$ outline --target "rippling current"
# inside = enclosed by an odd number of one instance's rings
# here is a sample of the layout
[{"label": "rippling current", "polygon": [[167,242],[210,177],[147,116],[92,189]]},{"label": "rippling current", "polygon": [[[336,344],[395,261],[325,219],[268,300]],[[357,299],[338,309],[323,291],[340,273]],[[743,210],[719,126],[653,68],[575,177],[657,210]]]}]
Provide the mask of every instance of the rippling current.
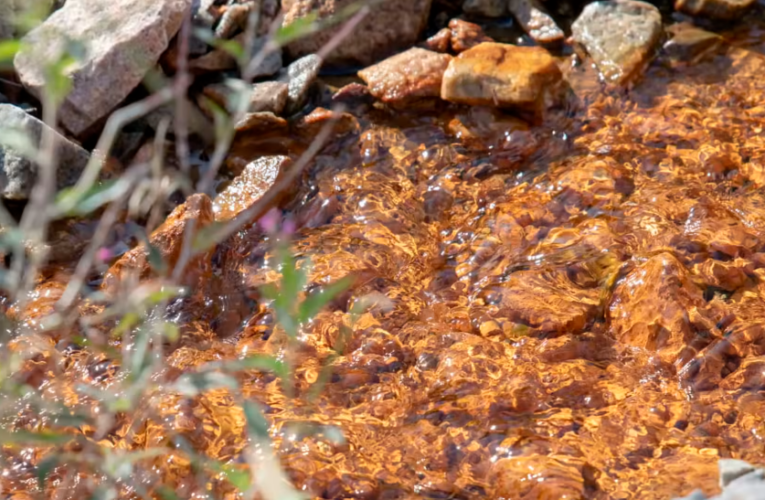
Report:
[{"label": "rippling current", "polygon": [[[240,377],[244,395],[263,404],[282,463],[296,486],[316,498],[667,499],[700,488],[709,494],[717,491],[717,460],[727,456],[765,465],[765,25],[750,24],[727,34],[727,41],[700,61],[683,65],[663,53],[631,91],[602,89],[589,66],[563,63],[581,104],[536,127],[486,108],[450,108],[406,114],[372,110],[358,116],[359,126],[324,149],[312,164],[289,210],[300,223],[292,241],[297,257],[310,257],[309,289],[352,274],[356,284],[301,331],[301,348],[294,355],[297,395],[303,394],[339,341],[341,324],[353,330],[324,390],[313,403],[300,396],[290,403],[275,376],[251,370]],[[270,241],[254,226],[220,245],[213,257],[214,272],[202,293],[177,305],[174,315],[183,333],[179,345],[167,350],[165,369],[155,381],[171,381],[209,361],[236,359],[255,352],[284,356],[285,338],[257,289],[279,277],[268,265]],[[170,435],[183,435],[196,450],[220,461],[237,463],[245,444],[245,419],[234,397],[223,388],[192,398],[162,392],[120,419],[104,441],[119,449],[136,450],[163,445]],[[55,370],[44,348],[25,375],[44,395],[84,412],[94,405],[72,388],[82,380],[108,388],[122,376],[116,364],[86,350],[64,350]],[[236,496],[224,482],[202,487],[195,482],[188,459],[172,452],[134,470],[135,484],[165,483],[185,498],[196,498],[208,487],[226,499]],[[0,479],[0,485],[22,498],[36,487],[34,467],[43,453],[25,449]],[[37,301],[18,317],[28,321],[45,312],[68,277],[66,268],[40,286]],[[374,307],[350,324],[349,305],[372,292],[390,298],[391,308]],[[323,433],[302,435],[286,430],[302,421],[340,430],[343,441]],[[82,498],[78,481],[60,481],[46,491],[57,498]],[[20,428],[44,424],[44,416],[26,414],[21,406],[14,424]]]}]

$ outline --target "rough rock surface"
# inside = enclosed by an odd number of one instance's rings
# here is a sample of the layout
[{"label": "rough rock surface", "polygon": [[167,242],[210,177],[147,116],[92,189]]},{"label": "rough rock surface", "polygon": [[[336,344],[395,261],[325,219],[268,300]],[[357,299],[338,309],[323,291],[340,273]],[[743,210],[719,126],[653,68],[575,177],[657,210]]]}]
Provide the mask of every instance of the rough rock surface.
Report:
[{"label": "rough rock surface", "polygon": [[69,72],[73,86],[61,107],[59,117],[65,128],[76,135],[81,134],[115,107],[140,83],[148,71],[153,68],[180,27],[184,17],[191,7],[192,0],[69,0],[62,9],[55,12],[42,24],[23,38],[28,49],[17,54],[14,64],[21,81],[35,96],[40,97],[45,83],[44,70],[46,63],[57,58],[61,50],[61,33],[84,43],[87,49],[85,57]]},{"label": "rough rock surface", "polygon": [[653,257],[629,274],[614,292],[607,314],[611,331],[617,340],[625,344],[656,352],[666,361],[673,362],[693,339],[695,335],[689,316],[692,310],[703,307],[705,303],[702,292],[691,280],[689,274],[680,262],[669,253],[662,253]]},{"label": "rough rock surface", "polygon": [[507,0],[464,0],[462,7],[463,11],[470,14],[478,15],[488,17],[501,17],[507,13]]},{"label": "rough rock surface", "polygon": [[444,100],[463,104],[523,108],[539,113],[549,106],[561,101],[564,95],[561,72],[554,59],[545,49],[538,47],[521,47],[512,45],[495,43],[483,43],[460,54],[451,61],[444,75],[441,94]]},{"label": "rough rock surface", "polygon": [[620,0],[613,2],[600,1],[589,4],[572,26],[572,34],[575,41],[586,49],[607,81],[618,83],[624,83],[638,76],[649,63],[662,36],[661,16],[659,10],[651,4],[634,0]]},{"label": "rough rock surface", "polygon": [[310,90],[317,78],[322,64],[322,59],[318,55],[312,54],[301,58],[295,61],[280,73],[278,81],[283,82],[288,84],[288,93],[285,111],[288,115],[300,110],[306,102]]},{"label": "rough rock surface", "polygon": [[[281,82],[260,82],[252,85],[249,100],[249,106],[247,111],[252,113],[259,112],[270,112],[276,114],[280,114],[286,105],[288,93],[288,84]],[[235,93],[233,88],[225,83],[217,83],[206,86],[203,90],[204,95],[231,112],[235,112],[235,106],[231,99]]]},{"label": "rough rock surface", "polygon": [[265,193],[271,189],[291,162],[287,156],[267,156],[258,159],[247,165],[241,174],[234,179],[215,199],[213,203],[213,209],[216,220],[221,221],[231,219],[257,202]]},{"label": "rough rock surface", "polygon": [[[37,178],[37,168],[35,164],[10,147],[0,145],[0,191],[4,199],[21,200],[28,199]],[[90,158],[89,154],[86,150],[70,141],[56,132],[58,144],[56,157],[57,163],[57,188],[61,189],[75,184]],[[0,104],[0,127],[21,131],[31,140],[33,145],[39,146],[43,130],[48,127],[41,121],[15,106],[8,104]]]},{"label": "rough rock surface", "polygon": [[421,98],[439,98],[440,94],[443,76],[451,58],[448,54],[442,54],[419,48],[412,48],[407,51],[384,60],[359,72],[359,77],[367,83],[371,94],[379,100],[394,105],[402,105]]},{"label": "rough rock surface", "polygon": [[[331,66],[354,64],[367,66],[399,50],[413,46],[426,24],[430,10],[431,0],[385,0],[374,5],[369,13],[359,24],[327,57],[326,63]],[[330,17],[355,2],[355,0],[285,0],[283,4],[284,26],[290,25],[313,11],[317,11],[320,19]],[[342,27],[343,23],[292,42],[287,48],[289,55],[294,58],[318,52]]]},{"label": "rough rock surface", "polygon": [[712,19],[731,20],[739,18],[745,14],[756,2],[756,0],[676,0],[674,5],[676,10],[690,15],[707,17]]},{"label": "rough rock surface", "polygon": [[511,13],[529,36],[538,43],[550,43],[559,42],[564,39],[565,35],[563,31],[559,28],[551,16],[541,9],[539,5],[533,0],[509,0],[509,9]]},{"label": "rough rock surface", "polygon": [[451,20],[448,25],[450,33],[450,45],[452,50],[457,53],[460,53],[484,42],[494,42],[491,38],[487,36],[479,25],[455,18]]},{"label": "rough rock surface", "polygon": [[505,317],[545,333],[580,332],[594,315],[600,302],[597,291],[583,289],[575,285],[561,272],[544,273],[537,271],[521,271],[512,274],[502,288],[484,292],[485,300],[490,303],[497,300],[494,295],[499,295],[497,317]]},{"label": "rough rock surface", "polygon": [[[187,199],[185,203],[176,207],[163,223],[151,235],[149,239],[152,246],[157,250],[169,273],[173,272],[181,256],[188,225],[193,221],[194,229],[188,236],[193,237],[202,229],[214,221],[211,199],[206,194],[194,194]],[[123,281],[131,274],[142,281],[149,278],[155,271],[150,262],[145,245],[139,245],[123,255],[111,266],[104,276],[102,288],[109,293],[115,293]],[[181,274],[183,285],[193,286],[198,284],[200,280],[211,272],[209,254],[201,254],[190,259]]]},{"label": "rough rock surface", "polygon": [[718,464],[720,472],[720,485],[722,492],[718,495],[711,497],[707,497],[700,491],[696,491],[687,496],[676,500],[762,500],[765,489],[765,469],[756,467],[742,460],[730,459],[721,459]]}]

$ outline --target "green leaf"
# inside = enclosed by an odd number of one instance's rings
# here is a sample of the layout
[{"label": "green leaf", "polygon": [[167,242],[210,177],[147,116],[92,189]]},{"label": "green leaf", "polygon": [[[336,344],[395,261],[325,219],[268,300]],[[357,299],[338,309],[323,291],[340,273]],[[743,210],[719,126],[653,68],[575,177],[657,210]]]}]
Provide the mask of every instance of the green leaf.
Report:
[{"label": "green leaf", "polygon": [[81,216],[89,214],[93,212],[102,206],[119,198],[123,193],[125,186],[116,180],[109,180],[90,187],[84,194],[77,195],[73,187],[67,188],[60,191],[56,198],[56,202],[59,212],[67,216]]},{"label": "green leaf", "polygon": [[287,364],[273,357],[265,355],[255,354],[238,361],[230,362],[225,367],[233,371],[248,370],[255,370],[270,371],[282,378],[286,377],[289,372]]},{"label": "green leaf", "polygon": [[283,46],[291,42],[307,35],[311,33],[317,29],[316,22],[318,18],[318,11],[313,11],[307,15],[289,24],[278,29],[274,38],[274,42],[280,46]]},{"label": "green leaf", "polygon": [[0,64],[10,63],[21,48],[22,44],[20,40],[4,40],[0,42]]},{"label": "green leaf", "polygon": [[158,275],[164,275],[167,273],[168,267],[161,254],[157,247],[151,244],[152,243],[147,243],[146,247],[148,252],[148,261],[150,265],[155,271]]},{"label": "green leaf", "polygon": [[41,490],[44,490],[45,486],[45,482],[48,476],[55,468],[59,462],[59,457],[56,455],[52,455],[42,460],[37,466],[37,477],[38,485]]},{"label": "green leaf", "polygon": [[351,277],[347,276],[327,286],[316,292],[309,294],[307,298],[300,304],[298,314],[298,320],[301,324],[311,320],[332,300],[341,293],[349,288],[353,281]]},{"label": "green leaf", "polygon": [[141,317],[137,313],[133,312],[129,312],[124,314],[120,321],[112,333],[112,337],[118,338],[122,337],[126,333],[132,330],[135,326],[139,324],[141,320]]},{"label": "green leaf", "polygon": [[229,465],[222,466],[222,471],[225,475],[227,480],[236,488],[241,492],[245,492],[250,488],[251,480],[249,472]]},{"label": "green leaf", "polygon": [[0,430],[0,442],[4,444],[14,444],[26,446],[35,445],[53,445],[64,444],[72,440],[71,436],[46,430],[36,432],[21,430],[10,432],[11,431]]},{"label": "green leaf", "polygon": [[168,300],[184,295],[185,291],[182,287],[172,287],[168,286],[161,289],[150,294],[144,299],[144,303],[148,306],[156,305]]},{"label": "green leaf", "polygon": [[179,378],[174,385],[176,390],[184,395],[191,397],[195,396],[201,393],[212,389],[221,388],[237,389],[238,385],[237,381],[231,377],[222,373],[216,372],[208,372],[204,373],[194,373],[185,375]]},{"label": "green leaf", "polygon": [[218,243],[217,239],[219,236],[221,229],[227,225],[218,221],[201,228],[197,231],[192,244],[192,249],[197,252],[203,252],[208,250]]},{"label": "green leaf", "polygon": [[252,436],[256,436],[260,438],[269,438],[269,425],[267,420],[266,420],[261,408],[257,403],[248,400],[243,403],[243,408],[247,423],[247,427],[248,433]]},{"label": "green leaf", "polygon": [[161,484],[156,490],[157,495],[163,500],[180,500],[177,494],[170,488]]}]

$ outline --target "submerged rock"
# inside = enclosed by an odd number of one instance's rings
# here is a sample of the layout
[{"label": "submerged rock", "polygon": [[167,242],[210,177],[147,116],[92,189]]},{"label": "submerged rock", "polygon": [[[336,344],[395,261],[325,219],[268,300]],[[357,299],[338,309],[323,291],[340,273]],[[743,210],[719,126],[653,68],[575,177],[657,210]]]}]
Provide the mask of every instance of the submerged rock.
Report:
[{"label": "submerged rock", "polygon": [[663,51],[674,64],[694,64],[718,47],[723,41],[722,37],[716,34],[685,23],[672,26],[667,30],[672,34],[672,38],[663,45]]},{"label": "submerged rock", "polygon": [[[231,219],[250,207],[259,200],[274,186],[284,172],[291,164],[291,160],[285,156],[266,156],[249,163],[244,169],[215,199],[213,203],[214,216],[217,221],[223,221]],[[283,193],[273,202],[277,203],[284,194]]]},{"label": "submerged rock", "polygon": [[392,105],[405,105],[418,99],[439,97],[444,73],[451,59],[451,56],[430,51],[420,48],[412,48],[407,51],[384,60],[359,72],[359,77],[367,83],[370,93],[379,100]]},{"label": "submerged rock", "polygon": [[[13,200],[27,200],[37,180],[37,166],[31,161],[11,147],[0,145],[0,190],[3,198]],[[67,139],[58,132],[54,132],[57,141],[56,160],[57,164],[56,177],[58,190],[74,185],[89,161],[90,155],[85,149]],[[44,123],[17,107],[9,104],[0,104],[0,126],[21,132],[30,140],[33,146],[38,147],[44,130],[48,128]]]},{"label": "submerged rock", "polygon": [[731,20],[741,18],[756,2],[756,0],[675,0],[674,6],[676,10],[694,16],[699,16],[722,20]]},{"label": "submerged rock", "polygon": [[509,10],[527,34],[537,43],[549,43],[560,42],[565,38],[565,34],[557,25],[551,16],[541,9],[535,0],[509,0]]},{"label": "submerged rock", "polygon": [[75,135],[81,134],[110,112],[139,85],[149,70],[153,68],[179,29],[184,17],[190,9],[193,0],[69,0],[62,9],[55,12],[41,25],[29,32],[24,38],[25,49],[18,53],[14,61],[15,68],[23,84],[32,94],[41,99],[45,84],[45,66],[59,58],[63,50],[61,33],[84,44],[86,49],[82,58],[67,72],[73,87],[60,107],[59,118],[64,127]]},{"label": "submerged rock", "polygon": [[[194,194],[187,199],[185,203],[176,207],[163,223],[151,235],[149,240],[160,258],[167,274],[173,273],[180,260],[185,238],[195,238],[199,231],[213,222],[212,202],[206,194]],[[161,270],[153,268],[159,263],[152,261],[145,245],[141,244],[126,253],[111,266],[104,276],[101,288],[110,293],[116,293],[125,280],[131,278],[140,281],[148,279],[154,274],[159,274]],[[181,284],[188,286],[198,285],[201,279],[210,273],[210,255],[200,254],[189,259],[182,273]],[[186,229],[193,223],[193,231]]]},{"label": "submerged rock", "polygon": [[689,274],[680,262],[670,253],[662,253],[651,258],[629,274],[614,292],[607,314],[611,331],[617,340],[625,344],[658,353],[665,361],[674,362],[693,339],[695,334],[688,315],[692,309],[702,307],[705,303],[702,292],[691,280]]},{"label": "submerged rock", "polygon": [[285,111],[288,114],[292,114],[300,110],[305,104],[312,86],[315,83],[322,65],[322,59],[318,55],[312,54],[301,58],[295,61],[280,73],[278,81],[288,84],[288,93]]},{"label": "submerged rock", "polygon": [[765,469],[756,467],[744,461],[735,459],[721,459],[718,464],[720,472],[720,486],[722,491],[718,496],[706,497],[699,489],[685,497],[675,500],[758,500],[762,498],[765,490]]},{"label": "submerged rock", "polygon": [[[385,0],[370,7],[370,11],[351,32],[328,54],[326,60],[329,65],[359,65],[366,66],[399,50],[414,45],[426,24],[430,10],[431,0]],[[325,19],[340,13],[356,0],[284,0],[283,5],[284,18],[282,26],[289,26],[313,12],[317,12],[320,19]],[[319,52],[342,28],[343,24],[342,19],[339,24],[316,33],[301,37],[288,45],[287,52],[294,58]]]},{"label": "submerged rock", "polygon": [[651,4],[634,0],[620,0],[613,2],[600,1],[589,4],[572,26],[573,39],[585,48],[599,68],[600,72],[607,81],[621,84],[639,76],[652,58],[662,36],[661,16],[659,10]]},{"label": "submerged rock", "polygon": [[545,49],[538,47],[525,47],[496,43],[483,43],[460,54],[451,61],[444,76],[441,92],[441,96],[444,100],[464,104],[525,109],[540,114],[546,108],[561,102],[565,96],[561,72],[554,59]]}]

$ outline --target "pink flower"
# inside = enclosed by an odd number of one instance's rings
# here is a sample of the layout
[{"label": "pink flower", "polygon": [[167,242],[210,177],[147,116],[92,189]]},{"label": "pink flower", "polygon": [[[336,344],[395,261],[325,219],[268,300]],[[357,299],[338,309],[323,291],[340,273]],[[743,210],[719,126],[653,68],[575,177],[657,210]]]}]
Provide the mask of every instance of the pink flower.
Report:
[{"label": "pink flower", "polygon": [[110,249],[106,247],[101,247],[97,252],[97,257],[99,261],[104,262],[108,262],[112,257],[112,253]]},{"label": "pink flower", "polygon": [[280,217],[279,210],[275,208],[271,208],[259,221],[260,225],[266,233],[270,234],[274,234],[276,232]]}]

